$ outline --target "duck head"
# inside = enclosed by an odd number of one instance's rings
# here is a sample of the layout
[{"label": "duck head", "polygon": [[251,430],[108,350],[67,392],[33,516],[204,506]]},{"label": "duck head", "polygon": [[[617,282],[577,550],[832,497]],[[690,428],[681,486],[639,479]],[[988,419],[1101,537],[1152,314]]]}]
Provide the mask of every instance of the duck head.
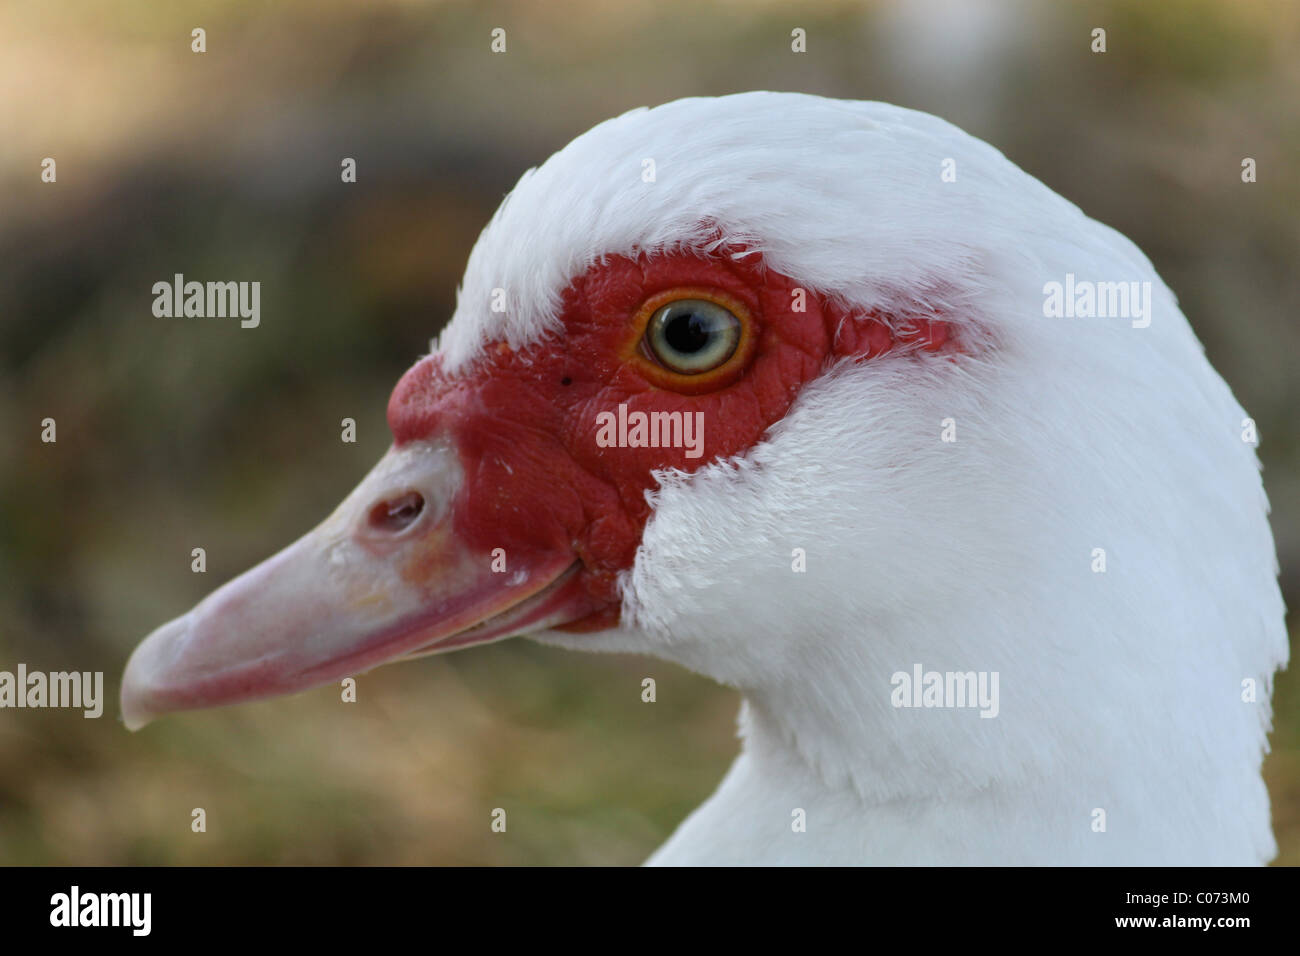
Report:
[{"label": "duck head", "polygon": [[[1257,776],[1269,706],[1241,707],[1241,680],[1267,682],[1287,655],[1272,543],[1254,449],[1239,433],[1244,413],[1208,363],[1172,295],[1134,244],[1089,218],[987,146],[933,117],[876,103],[850,103],[794,94],[751,93],[638,110],[597,126],[521,179],[473,248],[454,315],[432,350],[400,380],[387,408],[393,448],[322,525],[148,636],[130,658],[122,686],[122,714],[133,728],[163,713],[296,692],[391,661],[522,635],[573,648],[636,651],[668,658],[745,691],[745,733],[780,742],[821,779],[881,802],[1042,779],[1114,778],[1095,758],[1098,743],[1174,775],[1254,767],[1240,789],[1246,840],[1267,853],[1267,798]],[[950,710],[899,709],[891,677],[913,669],[1000,674],[998,719]],[[1053,314],[1051,295],[1083,283],[1135,283],[1131,314]]]}]

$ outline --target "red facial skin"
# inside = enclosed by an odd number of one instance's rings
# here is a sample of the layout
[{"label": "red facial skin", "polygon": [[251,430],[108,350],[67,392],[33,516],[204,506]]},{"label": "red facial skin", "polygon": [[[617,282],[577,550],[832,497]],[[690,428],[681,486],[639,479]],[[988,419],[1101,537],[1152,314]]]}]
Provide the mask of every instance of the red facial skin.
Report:
[{"label": "red facial skin", "polygon": [[[655,486],[652,471],[671,467],[686,472],[743,453],[786,413],[802,387],[838,358],[850,356],[865,360],[906,343],[933,352],[948,342],[949,327],[940,320],[912,319],[908,335],[896,335],[878,317],[851,317],[810,291],[797,296],[798,282],[764,267],[757,254],[735,259],[725,249],[710,256],[671,252],[638,258],[610,257],[573,282],[563,296],[562,331],[515,352],[502,343],[488,345],[485,356],[455,377],[443,374],[437,354],[420,361],[399,381],[388,406],[388,421],[398,446],[444,432],[459,450],[466,480],[454,505],[454,532],[469,546],[483,555],[502,547],[515,565],[526,567],[558,554],[573,554],[581,564],[579,577],[594,611],[565,629],[586,631],[615,625],[618,614],[617,574],[631,567],[650,510],[644,494]],[[716,289],[741,301],[749,310],[755,347],[737,378],[703,394],[683,394],[652,383],[651,360],[629,355],[629,345],[640,337],[635,318],[644,299],[678,287]],[[703,413],[703,456],[688,459],[684,448],[613,448],[597,446],[597,414],[616,410],[621,402],[632,411]]]}]

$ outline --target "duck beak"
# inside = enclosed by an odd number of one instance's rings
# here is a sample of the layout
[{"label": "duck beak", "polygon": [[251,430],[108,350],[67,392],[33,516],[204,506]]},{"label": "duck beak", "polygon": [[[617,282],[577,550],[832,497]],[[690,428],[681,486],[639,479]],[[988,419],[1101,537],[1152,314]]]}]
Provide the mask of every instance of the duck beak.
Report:
[{"label": "duck beak", "polygon": [[458,456],[449,441],[414,441],[391,450],[327,520],[293,544],[211,594],[187,614],[159,627],[136,648],[126,667],[121,690],[121,709],[126,726],[134,731],[162,713],[252,700],[302,690],[354,675],[384,663],[560,626],[586,616],[594,609],[579,582],[573,553],[504,556],[476,551],[455,531],[456,504],[464,479]]}]

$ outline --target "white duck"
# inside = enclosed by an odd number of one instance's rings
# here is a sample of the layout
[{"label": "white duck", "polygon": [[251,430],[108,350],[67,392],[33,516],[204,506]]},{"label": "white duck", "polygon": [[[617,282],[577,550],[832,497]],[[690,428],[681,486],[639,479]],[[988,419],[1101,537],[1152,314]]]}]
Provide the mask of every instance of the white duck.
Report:
[{"label": "white duck", "polygon": [[[793,94],[755,93],[675,102],[601,123],[522,178],[473,248],[453,318],[434,349],[399,382],[388,411],[395,446],[321,526],[147,637],[126,666],[122,711],[132,729],[167,711],[253,699],[333,681],[387,661],[521,634],[574,649],[640,652],[671,660],[743,691],[742,752],[718,790],[652,858],[651,863],[1255,864],[1276,853],[1260,766],[1270,723],[1271,676],[1288,655],[1265,497],[1241,410],[1145,256],[1123,236],[1091,219],[990,148],[937,118],[888,105]],[[917,707],[901,678],[920,670],[985,677],[983,706]],[[1101,317],[1050,317],[1055,282],[1080,314],[1089,283],[1132,283],[1137,294],[1118,318],[1118,286],[1093,287]],[[663,447],[650,447],[638,413],[676,413],[647,420]]]}]

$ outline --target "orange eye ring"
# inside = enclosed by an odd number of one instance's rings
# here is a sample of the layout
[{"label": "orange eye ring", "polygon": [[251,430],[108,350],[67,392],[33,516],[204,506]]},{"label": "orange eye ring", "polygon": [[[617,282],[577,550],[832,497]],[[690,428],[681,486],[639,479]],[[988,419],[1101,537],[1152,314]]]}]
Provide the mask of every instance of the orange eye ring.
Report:
[{"label": "orange eye ring", "polygon": [[[629,338],[623,350],[624,359],[633,364],[646,379],[657,387],[684,394],[701,394],[724,388],[738,380],[751,361],[758,342],[756,326],[748,306],[735,296],[713,287],[686,286],[665,290],[648,297],[633,316]],[[697,372],[673,370],[657,357],[649,341],[651,321],[666,306],[689,300],[701,301],[720,307],[737,320],[739,337],[734,349],[715,367]]]}]

